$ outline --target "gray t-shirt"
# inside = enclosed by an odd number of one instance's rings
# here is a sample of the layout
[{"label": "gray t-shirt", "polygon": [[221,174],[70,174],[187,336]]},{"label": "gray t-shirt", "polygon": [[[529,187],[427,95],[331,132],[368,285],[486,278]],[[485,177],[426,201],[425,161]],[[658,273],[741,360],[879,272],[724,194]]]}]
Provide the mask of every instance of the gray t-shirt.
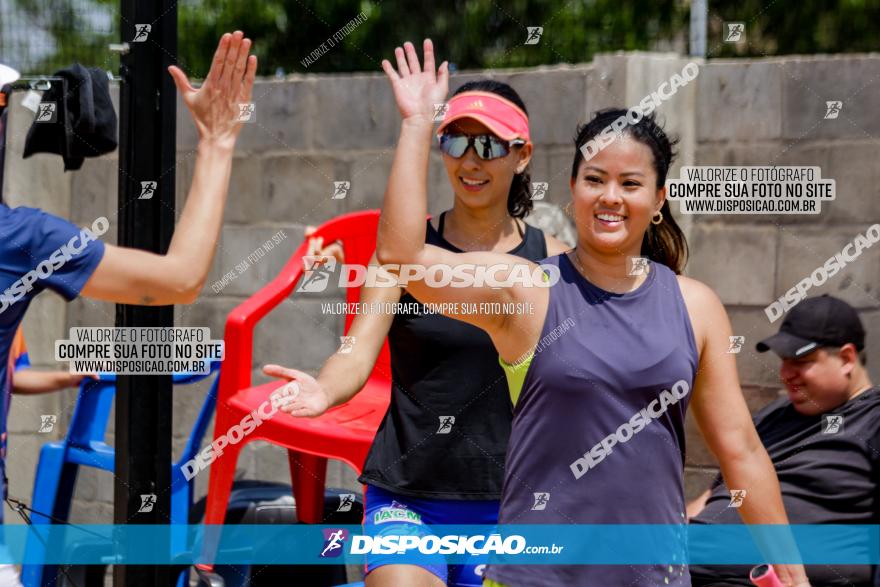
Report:
[{"label": "gray t-shirt", "polygon": [[[776,400],[758,412],[754,419],[758,433],[776,469],[788,518],[791,524],[879,524],[880,517],[880,387],[875,387],[860,394],[831,412],[815,416],[804,416],[797,412],[787,398]],[[871,586],[872,566],[807,565],[807,573],[813,585],[834,586]],[[696,524],[742,524],[737,508],[728,507],[730,500],[728,489],[719,475],[713,484],[713,488],[704,510],[691,521]],[[723,566],[707,566],[691,565],[690,570],[694,586],[750,585],[748,578],[749,567],[735,565]]]}]

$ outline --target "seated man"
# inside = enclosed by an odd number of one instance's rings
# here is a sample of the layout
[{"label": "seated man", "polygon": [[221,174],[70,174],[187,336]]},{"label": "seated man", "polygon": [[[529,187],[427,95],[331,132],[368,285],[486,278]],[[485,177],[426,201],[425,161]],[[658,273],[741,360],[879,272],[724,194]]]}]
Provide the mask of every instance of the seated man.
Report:
[{"label": "seated man", "polygon": [[[803,300],[791,310],[776,334],[757,344],[758,353],[773,349],[782,359],[780,375],[788,394],[759,411],[753,419],[758,433],[776,469],[787,514],[791,524],[880,524],[880,495],[877,484],[880,477],[880,387],[874,387],[865,368],[864,329],[856,311],[842,300],[824,295]],[[737,524],[741,521],[735,507],[730,507],[731,495],[719,475],[709,489],[687,507],[690,522],[696,524]],[[872,586],[873,567],[866,565],[806,565],[812,586]],[[748,585],[749,566],[711,566],[691,565],[690,570],[694,587]]]}]

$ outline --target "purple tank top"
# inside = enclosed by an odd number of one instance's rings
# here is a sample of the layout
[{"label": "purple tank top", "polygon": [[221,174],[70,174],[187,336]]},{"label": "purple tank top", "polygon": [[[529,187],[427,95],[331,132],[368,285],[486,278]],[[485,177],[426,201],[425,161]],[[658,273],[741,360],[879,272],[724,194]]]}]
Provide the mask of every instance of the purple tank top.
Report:
[{"label": "purple tank top", "polygon": [[[560,267],[560,280],[552,287],[541,339],[532,358],[516,404],[508,450],[500,517],[501,524],[686,524],[683,478],[685,447],[685,415],[699,359],[688,313],[674,272],[666,266],[651,261],[648,276],[638,289],[622,294],[608,293],[585,280],[565,254],[543,261]],[[515,586],[608,585],[644,586],[691,585],[686,566],[680,565],[497,565],[488,567],[486,577]]]}]

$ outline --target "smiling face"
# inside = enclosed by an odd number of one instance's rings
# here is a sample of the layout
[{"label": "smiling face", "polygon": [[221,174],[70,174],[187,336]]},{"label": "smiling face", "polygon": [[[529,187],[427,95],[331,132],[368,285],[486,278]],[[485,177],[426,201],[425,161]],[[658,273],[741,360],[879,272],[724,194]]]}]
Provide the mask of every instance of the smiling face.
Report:
[{"label": "smiling face", "polygon": [[849,380],[847,374],[852,372],[857,356],[854,345],[846,345],[854,347],[847,351],[834,351],[824,348],[820,348],[800,358],[783,358],[780,370],[780,376],[786,387],[790,401],[798,412],[805,415],[816,415],[832,410],[846,402],[849,397]]},{"label": "smiling face", "polygon": [[579,243],[600,253],[637,256],[641,249],[642,240],[652,218],[662,207],[666,193],[665,187],[660,190],[656,188],[657,178],[651,149],[625,133],[603,149],[588,161],[581,161],[577,174],[570,182]]},{"label": "smiling face", "polygon": [[[531,156],[533,146],[529,143],[519,147],[513,147],[507,156],[489,160],[480,159],[473,148],[468,148],[462,157],[456,159],[444,153],[442,156],[448,177],[457,199],[469,206],[486,207],[503,202],[505,206],[514,175],[525,169]],[[486,126],[474,119],[464,118],[451,123],[445,132],[457,133],[470,135],[493,134]]]}]

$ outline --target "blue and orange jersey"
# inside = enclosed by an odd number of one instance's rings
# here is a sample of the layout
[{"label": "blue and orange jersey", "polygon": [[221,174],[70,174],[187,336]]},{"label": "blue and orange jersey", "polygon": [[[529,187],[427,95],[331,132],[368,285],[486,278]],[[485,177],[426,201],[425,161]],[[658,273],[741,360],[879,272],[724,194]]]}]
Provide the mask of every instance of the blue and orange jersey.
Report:
[{"label": "blue and orange jersey", "polygon": [[31,367],[29,356],[22,328],[19,325],[10,350],[10,371]]}]

